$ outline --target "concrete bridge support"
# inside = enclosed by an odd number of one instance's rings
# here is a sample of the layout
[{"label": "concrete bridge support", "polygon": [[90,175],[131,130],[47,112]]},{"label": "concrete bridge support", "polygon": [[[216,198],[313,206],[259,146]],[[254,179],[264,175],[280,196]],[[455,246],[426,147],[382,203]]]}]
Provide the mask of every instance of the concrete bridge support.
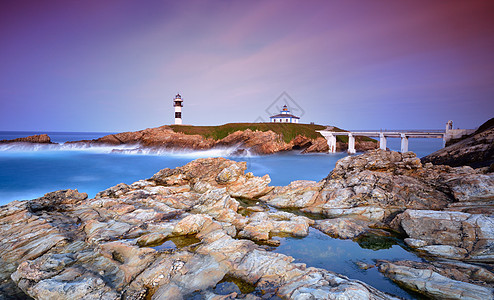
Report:
[{"label": "concrete bridge support", "polygon": [[325,138],[327,142],[329,149],[329,153],[335,153],[336,151],[336,136],[331,132],[323,131],[319,131]]},{"label": "concrete bridge support", "polygon": [[334,135],[329,135],[331,136],[327,137],[327,141],[329,148],[329,152],[332,153],[336,153],[336,142],[337,144],[336,136]]},{"label": "concrete bridge support", "polygon": [[386,142],[386,138],[384,134],[384,133],[381,132],[379,135],[380,143],[380,149],[385,150],[387,149]]},{"label": "concrete bridge support", "polygon": [[356,153],[355,144],[355,138],[352,133],[348,133],[348,139],[349,137],[348,146],[348,153],[350,154],[354,154]]},{"label": "concrete bridge support", "polygon": [[403,133],[399,134],[401,135],[401,153],[403,153],[408,152],[408,137]]}]

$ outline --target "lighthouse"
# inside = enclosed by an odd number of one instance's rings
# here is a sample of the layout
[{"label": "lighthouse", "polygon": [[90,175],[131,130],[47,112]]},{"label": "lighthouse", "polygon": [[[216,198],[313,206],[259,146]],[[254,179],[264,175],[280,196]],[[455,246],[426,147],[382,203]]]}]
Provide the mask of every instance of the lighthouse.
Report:
[{"label": "lighthouse", "polygon": [[174,102],[175,114],[175,124],[177,125],[181,125],[182,123],[182,113],[183,101],[181,96],[178,92],[173,101]]}]

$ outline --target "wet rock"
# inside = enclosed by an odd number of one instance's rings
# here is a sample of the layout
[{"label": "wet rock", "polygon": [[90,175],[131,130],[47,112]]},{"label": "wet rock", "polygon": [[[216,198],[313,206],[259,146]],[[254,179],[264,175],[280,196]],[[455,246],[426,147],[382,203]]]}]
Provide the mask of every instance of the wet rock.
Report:
[{"label": "wet rock", "polygon": [[421,240],[422,239],[405,238],[404,240],[407,245],[413,248],[417,248],[422,247],[427,245],[427,241]]},{"label": "wet rock", "polygon": [[375,267],[375,265],[370,264],[360,261],[356,261],[355,263],[360,269],[365,270]]},{"label": "wet rock", "polygon": [[378,262],[379,271],[394,281],[411,290],[436,299],[492,299],[494,296],[494,290],[490,287],[481,286],[453,279],[440,274],[437,269],[426,264],[406,261],[393,263],[384,261]]}]

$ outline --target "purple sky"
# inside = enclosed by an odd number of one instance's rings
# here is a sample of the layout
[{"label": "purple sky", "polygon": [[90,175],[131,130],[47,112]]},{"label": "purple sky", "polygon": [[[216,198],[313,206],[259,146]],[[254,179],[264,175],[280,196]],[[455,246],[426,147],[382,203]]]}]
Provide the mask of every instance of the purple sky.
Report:
[{"label": "purple sky", "polygon": [[444,128],[446,120],[453,119],[456,127],[473,128],[494,116],[494,1],[396,1],[388,0],[354,1],[39,1],[0,1],[0,130],[79,131],[114,131],[135,130],[173,123],[172,97],[179,91],[184,98],[183,118],[185,124],[212,125],[234,122],[251,122],[259,118],[268,120],[267,109],[285,90],[303,111],[302,123],[332,124],[347,129],[365,129]]}]

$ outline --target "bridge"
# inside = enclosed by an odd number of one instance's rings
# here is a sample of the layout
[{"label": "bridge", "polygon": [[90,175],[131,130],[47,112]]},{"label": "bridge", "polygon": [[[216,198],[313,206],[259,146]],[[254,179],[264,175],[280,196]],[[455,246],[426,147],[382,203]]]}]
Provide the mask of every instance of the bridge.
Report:
[{"label": "bridge", "polygon": [[348,136],[348,153],[352,154],[356,153],[355,144],[355,136],[375,137],[379,138],[380,149],[387,150],[386,146],[387,138],[401,138],[401,152],[408,152],[408,138],[443,138],[443,147],[450,140],[459,138],[473,133],[476,129],[453,129],[452,123],[454,122],[450,121],[446,125],[446,130],[417,130],[375,131],[358,130],[356,131],[335,131],[329,127],[324,130],[317,131],[326,138],[329,148],[330,153],[336,153],[336,136]]}]

